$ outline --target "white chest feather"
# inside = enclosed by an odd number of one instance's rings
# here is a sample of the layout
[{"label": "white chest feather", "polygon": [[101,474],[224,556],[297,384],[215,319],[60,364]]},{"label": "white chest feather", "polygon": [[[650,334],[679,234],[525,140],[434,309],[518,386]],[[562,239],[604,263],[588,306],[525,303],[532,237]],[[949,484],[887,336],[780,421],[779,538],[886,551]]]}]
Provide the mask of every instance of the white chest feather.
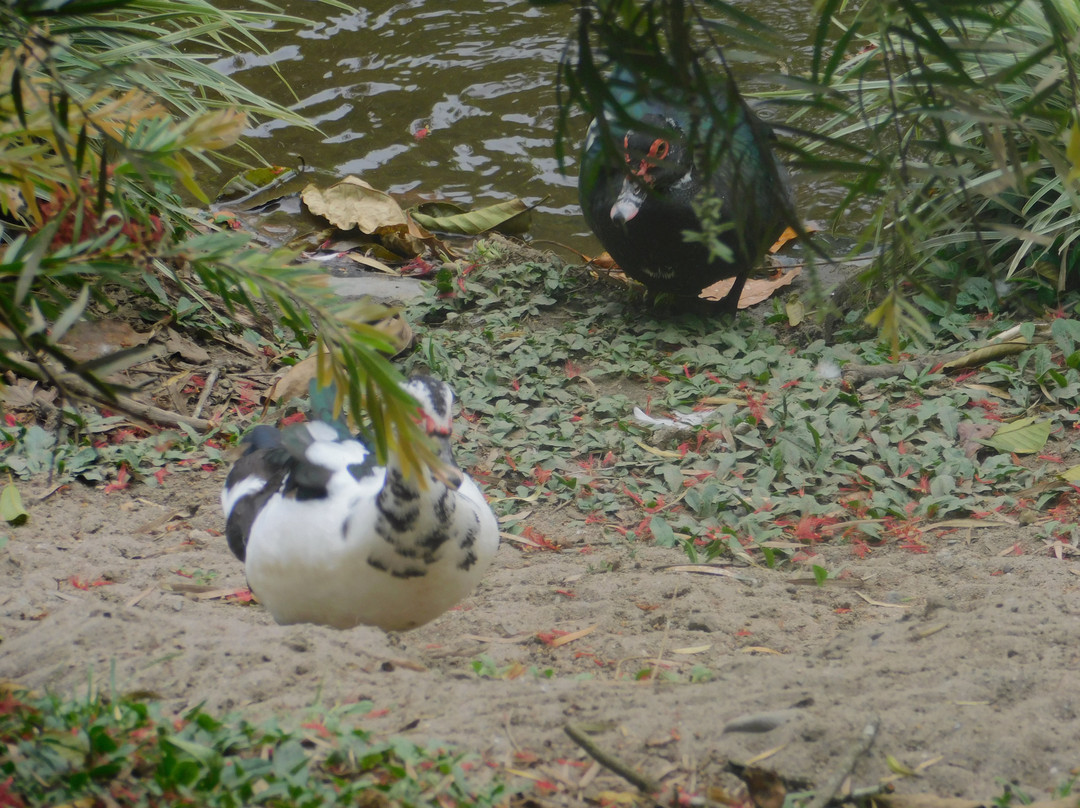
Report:
[{"label": "white chest feather", "polygon": [[456,492],[430,479],[427,490],[401,488],[395,497],[394,468],[390,468],[390,485],[384,485],[388,473],[384,468],[360,481],[337,478],[327,499],[301,500],[278,493],[270,498],[254,522],[247,550],[246,570],[251,588],[280,623],[314,622],[346,629],[363,623],[391,630],[407,630],[432,620],[471,591],[491,562],[498,544],[498,528],[493,515],[471,479]]}]

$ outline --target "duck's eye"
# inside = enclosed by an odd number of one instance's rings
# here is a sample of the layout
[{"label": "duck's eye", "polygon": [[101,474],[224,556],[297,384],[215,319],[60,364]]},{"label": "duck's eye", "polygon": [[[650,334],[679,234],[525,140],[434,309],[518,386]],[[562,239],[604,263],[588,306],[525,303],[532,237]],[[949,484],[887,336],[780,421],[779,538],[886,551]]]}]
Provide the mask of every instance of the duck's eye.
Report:
[{"label": "duck's eye", "polygon": [[661,160],[667,157],[670,150],[670,145],[666,140],[658,139],[653,141],[650,147],[649,154],[650,157]]}]

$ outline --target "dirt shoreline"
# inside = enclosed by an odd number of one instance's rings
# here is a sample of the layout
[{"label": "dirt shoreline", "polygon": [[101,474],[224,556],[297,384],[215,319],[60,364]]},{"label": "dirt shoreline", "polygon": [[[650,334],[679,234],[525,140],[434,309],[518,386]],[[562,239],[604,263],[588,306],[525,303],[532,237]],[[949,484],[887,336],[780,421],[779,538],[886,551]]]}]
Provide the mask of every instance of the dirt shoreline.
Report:
[{"label": "dirt shoreline", "polygon": [[[760,765],[820,784],[873,717],[881,720],[877,741],[854,770],[856,787],[891,776],[886,754],[912,768],[936,758],[918,777],[898,778],[896,790],[985,799],[1000,794],[1000,777],[1041,798],[1068,779],[1080,751],[1080,578],[1018,528],[976,531],[932,543],[927,555],[882,547],[857,565],[858,584],[809,585],[798,573],[744,567],[737,578],[657,570],[686,560],[679,552],[649,545],[611,544],[565,510],[540,513],[545,534],[561,540],[563,552],[538,552],[504,541],[492,571],[465,604],[417,631],[394,636],[366,627],[344,633],[313,626],[277,627],[262,607],[213,594],[244,587],[243,567],[226,550],[217,498],[224,471],[170,475],[161,489],[138,485],[110,493],[74,484],[31,508],[31,522],[14,530],[0,557],[0,677],[75,696],[93,688],[154,696],[173,709],[239,710],[252,721],[274,714],[299,721],[314,704],[323,708],[370,699],[376,710],[362,723],[374,732],[453,742],[499,764],[556,778],[551,804],[575,804],[602,789],[630,790],[624,781],[603,771],[579,789],[587,758],[562,732],[568,721],[601,726],[594,740],[647,775],[691,789],[727,782],[724,765],[774,751]],[[818,547],[830,569],[850,558],[850,547]],[[557,632],[590,631],[558,648],[549,643]],[[202,580],[211,596],[171,591]],[[1016,542],[1027,555],[1001,557]],[[28,503],[35,490],[20,482]]]}]

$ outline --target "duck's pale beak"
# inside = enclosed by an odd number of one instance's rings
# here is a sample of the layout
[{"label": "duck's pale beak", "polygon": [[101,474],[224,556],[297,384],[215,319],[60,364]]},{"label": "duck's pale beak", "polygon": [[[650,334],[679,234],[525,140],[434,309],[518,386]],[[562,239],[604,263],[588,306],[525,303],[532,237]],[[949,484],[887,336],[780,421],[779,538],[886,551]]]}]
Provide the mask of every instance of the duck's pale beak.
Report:
[{"label": "duck's pale beak", "polygon": [[635,218],[646,198],[647,191],[644,185],[626,177],[623,181],[623,186],[610,212],[611,220],[617,224],[624,224]]}]

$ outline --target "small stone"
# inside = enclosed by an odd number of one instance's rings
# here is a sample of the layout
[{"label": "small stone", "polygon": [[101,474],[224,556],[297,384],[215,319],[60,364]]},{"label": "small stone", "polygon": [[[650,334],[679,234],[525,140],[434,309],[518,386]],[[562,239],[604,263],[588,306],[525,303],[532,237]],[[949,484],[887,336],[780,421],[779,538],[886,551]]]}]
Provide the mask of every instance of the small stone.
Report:
[{"label": "small stone", "polygon": [[311,650],[310,642],[306,636],[302,634],[292,634],[282,642],[288,648],[296,652],[301,653],[307,652]]}]

